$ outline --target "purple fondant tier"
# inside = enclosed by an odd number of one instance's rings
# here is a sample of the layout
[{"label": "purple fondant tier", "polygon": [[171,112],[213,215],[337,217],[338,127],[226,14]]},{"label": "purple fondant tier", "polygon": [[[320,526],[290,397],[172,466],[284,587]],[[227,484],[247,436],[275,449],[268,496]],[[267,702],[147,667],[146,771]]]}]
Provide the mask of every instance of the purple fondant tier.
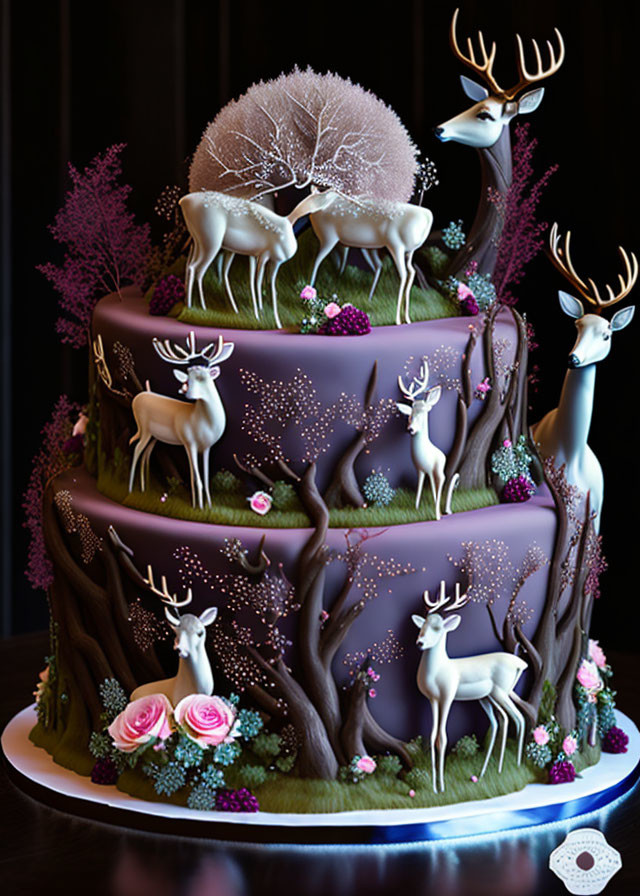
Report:
[{"label": "purple fondant tier", "polygon": [[[149,316],[147,303],[140,297],[127,295],[122,299],[110,295],[99,302],[93,316],[93,337],[101,335],[110,369],[116,369],[123,346],[129,348],[139,383],[149,382],[152,390],[177,398],[179,386],[170,364],[160,358],[152,346],[153,337],[183,345],[190,330],[194,330],[200,349],[219,335],[236,346],[232,355],[222,366],[216,384],[226,410],[226,430],[212,451],[211,470],[235,469],[233,456],[264,458],[266,450],[250,436],[251,410],[260,399],[249,392],[241,378],[247,371],[266,381],[289,381],[299,368],[315,388],[320,408],[327,408],[345,394],[363,402],[375,361],[378,372],[375,399],[403,399],[397,384],[400,373],[408,384],[417,373],[421,357],[428,356],[431,375],[429,385],[444,384],[442,397],[429,416],[430,438],[446,455],[454,442],[458,394],[462,373],[462,361],[472,328],[482,329],[482,319],[465,317],[442,319],[408,325],[379,327],[365,336],[333,337],[286,332],[219,329],[184,324],[170,317]],[[359,459],[357,472],[362,480],[372,469],[382,469],[394,486],[415,487],[416,475],[410,456],[410,438],[406,431],[406,417],[392,416],[370,447]],[[515,355],[516,329],[512,314],[506,309],[498,313],[494,334],[495,388],[502,388]],[[324,487],[333,466],[354,437],[354,428],[341,421],[335,424],[318,473],[319,486]],[[470,382],[474,388],[487,377],[480,339],[470,358]],[[291,431],[285,438],[286,454],[291,461],[302,459],[303,449],[299,431]],[[473,399],[468,412],[468,424],[471,428],[482,407],[481,399]]]},{"label": "purple fondant tier", "polygon": [[[390,651],[401,655],[373,663],[381,676],[369,705],[378,722],[395,735],[405,740],[430,731],[430,712],[426,699],[418,693],[415,677],[420,657],[416,644],[417,631],[411,620],[412,614],[425,614],[421,595],[426,588],[434,595],[442,578],[452,594],[456,580],[466,589],[468,580],[450,562],[462,558],[465,544],[476,545],[476,595],[482,599],[462,607],[460,627],[449,635],[447,645],[450,656],[466,656],[503,649],[494,634],[486,601],[490,601],[499,631],[530,549],[535,546],[549,559],[553,548],[556,529],[555,511],[549,495],[543,491],[525,504],[492,506],[482,510],[459,513],[436,522],[425,522],[369,530],[365,550],[379,561],[395,560],[400,566],[412,565],[414,573],[379,577],[377,597],[367,603],[335,657],[334,670],[338,681],[348,682],[348,657],[364,656],[373,645],[382,645],[392,632],[400,646]],[[193,610],[199,612],[212,604],[224,609],[227,600],[215,580],[235,569],[222,551],[226,538],[239,538],[251,557],[255,557],[263,532],[256,528],[227,527],[155,516],[114,503],[97,492],[94,480],[80,467],[63,473],[55,482],[58,508],[73,512],[70,531],[87,534],[86,523],[102,539],[111,525],[132,551],[136,567],[143,573],[151,563],[157,581],[166,574],[171,591],[184,592],[186,569],[205,571],[193,580]],[[296,586],[297,561],[312,529],[274,529],[266,532],[265,548],[274,570],[282,563],[286,576]],[[527,578],[518,596],[518,613],[525,632],[530,638],[536,629],[545,600],[549,567],[542,562],[539,569]],[[450,741],[468,732],[483,733],[487,721],[476,703],[454,703],[449,728]],[[324,605],[329,612],[345,575],[345,564],[336,559],[329,564]],[[326,543],[333,552],[344,552],[346,531],[330,528]],[[289,636],[293,644],[287,659],[295,666],[297,662],[296,613],[290,615]],[[349,599],[354,604],[366,594],[367,586],[355,590]],[[79,525],[77,514],[87,518]]]}]

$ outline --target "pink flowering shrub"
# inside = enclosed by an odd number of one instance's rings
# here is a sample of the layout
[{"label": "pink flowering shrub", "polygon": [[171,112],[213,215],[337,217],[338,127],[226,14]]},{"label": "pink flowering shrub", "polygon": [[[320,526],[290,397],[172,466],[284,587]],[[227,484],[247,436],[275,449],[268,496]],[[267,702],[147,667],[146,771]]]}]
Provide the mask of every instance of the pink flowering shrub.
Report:
[{"label": "pink flowering shrub", "polygon": [[170,720],[173,710],[170,702],[164,694],[153,694],[130,702],[108,727],[108,732],[111,736],[115,747],[122,752],[131,753],[154,738],[163,740],[170,736],[171,732]]},{"label": "pink flowering shrub", "polygon": [[63,313],[56,323],[56,329],[62,340],[77,348],[85,345],[93,308],[101,294],[115,292],[119,294],[125,284],[141,285],[144,278],[146,261],[151,249],[148,225],[137,225],[125,205],[131,188],[117,183],[121,170],[120,156],[125,144],[115,144],[103,154],[96,156],[82,172],[69,164],[72,186],[50,229],[55,240],[65,246],[66,252],[61,267],[49,262],[37,267],[49,280],[60,295],[60,307]]},{"label": "pink flowering shrub", "polygon": [[358,770],[366,774],[370,774],[374,772],[377,766],[375,760],[371,757],[367,755],[360,757],[356,760],[355,765]]}]

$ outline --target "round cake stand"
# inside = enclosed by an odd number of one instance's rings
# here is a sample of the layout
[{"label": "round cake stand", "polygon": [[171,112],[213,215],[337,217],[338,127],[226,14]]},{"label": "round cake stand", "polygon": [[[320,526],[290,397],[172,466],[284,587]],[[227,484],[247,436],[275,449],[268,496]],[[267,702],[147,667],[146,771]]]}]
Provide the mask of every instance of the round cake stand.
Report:
[{"label": "round cake stand", "polygon": [[640,774],[640,734],[632,721],[621,713],[617,713],[617,723],[629,736],[628,752],[615,755],[604,753],[596,766],[587,769],[573,783],[554,785],[532,784],[513,794],[441,807],[314,814],[234,813],[194,810],[165,803],[148,802],[121,792],[114,786],[99,785],[56,764],[45,750],[35,746],[27,736],[36,722],[35,705],[16,714],[2,734],[2,747],[13,782],[26,793],[57,809],[99,821],[165,834],[257,843],[334,844],[385,844],[436,841],[513,830],[565,820],[601,809],[623,796],[632,788]]}]

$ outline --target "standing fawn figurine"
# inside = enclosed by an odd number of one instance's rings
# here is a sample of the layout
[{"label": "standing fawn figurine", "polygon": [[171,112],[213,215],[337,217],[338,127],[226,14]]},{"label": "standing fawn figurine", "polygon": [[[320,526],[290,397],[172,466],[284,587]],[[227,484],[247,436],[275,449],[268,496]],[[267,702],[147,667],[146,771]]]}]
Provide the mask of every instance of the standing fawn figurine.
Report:
[{"label": "standing fawn figurine", "polygon": [[[437,610],[449,611],[462,608],[470,598],[465,594],[460,596],[460,585],[456,582],[455,597],[451,603],[445,592],[445,582],[441,581],[439,598],[431,602],[428,590],[422,594],[428,616],[412,615],[412,621],[420,629],[416,644],[422,652],[417,674],[417,684],[420,691],[429,701],[432,709],[431,752],[433,786],[434,792],[444,792],[444,767],[447,742],[446,726],[453,700],[467,701],[478,700],[489,719],[491,732],[485,759],[479,777],[483,777],[493,750],[499,725],[501,730],[501,736],[498,772],[502,773],[509,717],[515,723],[517,734],[517,764],[521,764],[525,730],[525,719],[515,704],[513,690],[528,663],[513,654],[498,652],[453,659],[448,656],[446,648],[446,635],[457,628],[462,620],[460,615],[442,616]],[[438,753],[438,771],[436,784],[436,746]],[[496,712],[501,722],[496,722]]]},{"label": "standing fawn figurine", "polygon": [[[406,387],[400,375],[397,382],[401,391],[411,403],[396,402],[397,409],[408,418],[407,428],[412,437],[411,446],[411,457],[418,473],[418,482],[415,507],[418,509],[426,476],[429,480],[434,501],[436,521],[441,518],[440,504],[445,481],[446,455],[430,441],[429,433],[428,418],[430,412],[440,399],[443,388],[439,385],[428,390],[423,399],[417,399],[427,388],[429,371],[427,358],[423,358],[418,377],[415,377],[411,386]],[[451,496],[457,482],[457,475],[451,480],[447,493],[444,512],[447,515],[451,513]]]},{"label": "standing fawn figurine", "polygon": [[197,286],[201,305],[205,308],[203,281],[205,273],[220,251],[224,250],[223,278],[226,290],[234,311],[238,311],[229,280],[229,270],[236,254],[249,255],[250,271],[250,287],[254,313],[257,319],[262,305],[262,284],[266,265],[271,262],[270,280],[274,317],[278,328],[282,327],[278,311],[276,281],[278,271],[282,263],[292,258],[298,248],[291,221],[257,202],[212,191],[203,191],[183,196],[179,202],[187,229],[193,241],[187,264],[185,288],[187,307],[191,306],[194,281]]},{"label": "standing fawn figurine", "polygon": [[434,134],[443,142],[450,141],[477,148],[482,170],[482,188],[480,202],[465,246],[452,257],[445,275],[459,277],[474,260],[480,273],[493,273],[503,221],[499,209],[490,197],[492,193],[506,195],[512,183],[512,155],[509,125],[515,116],[536,111],[542,100],[545,88],[538,86],[527,92],[522,92],[555,74],[563,63],[565,53],[563,39],[556,27],[555,32],[558,44],[557,53],[551,42],[547,41],[549,64],[544,68],[540,50],[535,40],[532,41],[537,67],[533,72],[527,69],[522,39],[516,34],[518,79],[513,86],[506,88],[500,86],[493,71],[496,54],[496,43],[487,51],[482,32],[478,33],[479,51],[477,57],[471,39],[467,39],[467,53],[463,52],[458,43],[456,29],[459,10],[455,10],[451,23],[450,40],[454,55],[484,81],[486,87],[466,77],[460,77],[464,93],[474,102],[471,107],[437,127]]},{"label": "standing fawn figurine", "polygon": [[410,323],[410,294],[415,276],[413,254],[426,240],[433,224],[433,214],[429,209],[414,204],[361,197],[350,197],[330,189],[323,192],[314,192],[299,203],[288,216],[292,224],[307,214],[320,244],[309,283],[313,287],[320,263],[338,245],[359,248],[367,252],[365,258],[374,271],[374,283],[370,293],[370,298],[375,289],[382,265],[376,250],[386,248],[394,261],[400,280],[397,303],[396,324],[401,324],[403,315],[405,323]]},{"label": "standing fawn figurine", "polygon": [[[195,334],[192,330],[187,338],[187,349],[154,339],[153,345],[160,357],[173,364],[184,365],[201,358],[204,363],[188,367],[188,371],[174,370],[174,375],[182,384],[180,390],[193,404],[148,391],[137,393],[132,402],[132,409],[138,429],[129,443],[136,442],[129,479],[129,492],[133,489],[137,462],[141,459],[141,490],[145,491],[151,453],[156,442],[184,446],[189,461],[192,505],[203,509],[203,486],[207,504],[211,506],[209,482],[209,457],[211,448],[223,435],[226,425],[226,416],[223,404],[214,382],[220,372],[219,364],[228,359],[234,349],[234,343],[225,343],[220,335],[217,344],[211,343],[200,351],[196,350]],[[203,469],[201,477],[198,458],[201,453],[203,457]]]},{"label": "standing fawn figurine", "polygon": [[593,410],[596,364],[608,355],[612,346],[611,335],[631,323],[635,308],[631,306],[618,310],[608,322],[602,315],[602,311],[625,298],[635,284],[638,274],[638,263],[634,253],[629,257],[623,248],[619,248],[625,271],[625,275],[619,275],[620,290],[615,294],[610,286],[605,286],[608,298],[602,299],[594,282],[589,278],[585,281],[577,275],[570,257],[570,231],[566,236],[562,249],[557,224],[553,224],[550,236],[550,250],[553,263],[583,298],[594,306],[593,313],[586,313],[581,301],[568,293],[559,291],[560,306],[565,313],[576,320],[578,336],[568,358],[568,365],[558,407],[549,412],[533,429],[533,436],[543,457],[553,457],[557,466],[564,464],[567,480],[585,494],[590,493],[590,505],[595,514],[594,521],[595,532],[599,531],[603,494],[603,474],[598,460],[587,442]]},{"label": "standing fawn figurine", "polygon": [[178,601],[177,596],[169,593],[165,576],[161,581],[161,589],[157,588],[154,582],[152,567],[148,565],[146,582],[151,592],[159,597],[165,605],[165,615],[175,635],[174,646],[179,655],[178,671],[175,677],[145,684],[135,689],[131,695],[131,701],[149,695],[161,693],[165,694],[174,707],[185,697],[194,694],[212,695],[214,688],[213,676],[205,645],[206,635],[206,627],[214,622],[218,612],[217,607],[210,607],[198,616],[191,614],[180,615],[178,608],[191,604],[193,592],[188,588],[186,599]]}]

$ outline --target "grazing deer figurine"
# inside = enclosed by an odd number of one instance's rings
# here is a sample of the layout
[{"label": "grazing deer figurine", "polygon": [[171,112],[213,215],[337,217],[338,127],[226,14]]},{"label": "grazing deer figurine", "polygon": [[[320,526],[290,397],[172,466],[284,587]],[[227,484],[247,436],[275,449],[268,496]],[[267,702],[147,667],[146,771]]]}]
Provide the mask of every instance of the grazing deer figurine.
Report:
[{"label": "grazing deer figurine", "polygon": [[[488,716],[491,730],[489,743],[480,776],[484,775],[495,744],[498,727],[496,711],[500,719],[501,736],[498,772],[502,771],[505,751],[509,716],[514,721],[518,737],[517,762],[521,764],[526,720],[513,702],[513,689],[528,663],[513,654],[498,652],[462,658],[449,658],[446,649],[446,635],[460,626],[461,618],[459,614],[443,617],[438,610],[451,611],[464,607],[469,598],[460,594],[460,584],[456,583],[453,602],[445,593],[445,582],[441,580],[439,597],[432,601],[427,590],[422,596],[428,612],[426,616],[412,615],[412,621],[420,629],[416,644],[422,652],[417,674],[417,684],[420,691],[429,700],[432,710],[431,757],[434,792],[444,792],[444,767],[447,742],[446,725],[453,700],[477,700]],[[436,784],[436,746],[438,751],[438,768]]]},{"label": "grazing deer figurine", "polygon": [[193,241],[187,262],[185,287],[187,306],[191,306],[194,281],[197,285],[201,306],[205,308],[203,281],[205,273],[221,249],[224,250],[223,278],[226,290],[234,311],[238,311],[229,280],[229,270],[236,254],[249,255],[250,273],[250,287],[254,313],[257,319],[262,305],[262,285],[266,264],[272,264],[270,279],[273,310],[277,327],[282,327],[278,312],[276,283],[277,273],[282,263],[290,259],[298,249],[291,221],[257,202],[212,191],[203,191],[185,195],[179,202],[187,229]]},{"label": "grazing deer figurine", "polygon": [[[156,441],[184,446],[189,461],[192,505],[203,509],[203,482],[207,506],[211,506],[209,483],[209,456],[211,448],[221,438],[226,426],[225,410],[214,382],[220,372],[219,364],[228,359],[234,349],[234,343],[224,342],[222,336],[200,351],[196,350],[195,334],[192,330],[187,338],[187,349],[154,338],[154,348],[162,359],[173,364],[184,365],[201,358],[205,363],[188,367],[188,371],[174,370],[174,375],[182,385],[179,391],[194,402],[190,403],[155,393],[149,390],[137,394],[132,401],[132,409],[138,429],[129,444],[136,442],[129,479],[129,492],[133,489],[136,467],[141,456],[141,490],[145,490],[151,454]],[[201,478],[198,459],[200,453],[203,457],[203,473]]]},{"label": "grazing deer figurine", "polygon": [[459,10],[455,10],[451,23],[450,40],[454,55],[485,82],[486,87],[462,75],[461,81],[464,92],[474,103],[470,108],[437,127],[434,134],[442,141],[451,141],[477,148],[479,152],[482,172],[481,200],[466,244],[452,259],[445,274],[456,276],[467,270],[471,262],[477,262],[479,272],[492,274],[495,266],[498,244],[503,222],[498,208],[490,200],[490,192],[505,195],[512,183],[512,159],[509,126],[515,115],[533,112],[541,104],[545,89],[539,86],[525,93],[521,91],[555,74],[564,61],[565,51],[561,33],[555,29],[558,45],[557,52],[548,40],[549,64],[544,68],[540,50],[534,39],[532,43],[538,68],[531,72],[527,69],[522,39],[516,34],[518,79],[512,87],[504,88],[499,85],[493,73],[496,50],[495,41],[487,52],[482,32],[478,32],[479,58],[475,53],[471,38],[467,39],[467,55],[460,48],[456,34],[456,28]]},{"label": "grazing deer figurine", "polygon": [[429,209],[413,204],[362,197],[350,197],[330,189],[323,192],[313,192],[299,203],[288,216],[292,224],[307,214],[320,244],[309,283],[313,287],[320,264],[338,243],[348,247],[356,247],[366,251],[366,261],[374,271],[374,283],[370,293],[370,299],[379,278],[382,264],[376,250],[386,248],[392,257],[400,278],[397,305],[396,324],[402,324],[402,311],[404,307],[404,322],[410,323],[410,294],[416,272],[412,261],[414,253],[427,239],[433,223],[433,214]]},{"label": "grazing deer figurine", "polygon": [[607,284],[606,291],[608,298],[603,299],[594,281],[588,277],[586,282],[577,274],[570,257],[570,231],[566,235],[564,247],[560,246],[558,227],[554,223],[550,235],[550,255],[555,266],[586,301],[594,307],[592,313],[587,313],[580,299],[559,290],[560,307],[567,315],[575,319],[578,332],[577,339],[568,357],[568,365],[558,407],[550,411],[531,431],[543,457],[553,456],[557,465],[566,464],[566,478],[584,494],[590,493],[590,506],[595,513],[594,526],[598,533],[603,497],[603,474],[598,460],[587,442],[593,410],[596,364],[610,354],[612,333],[625,328],[632,320],[635,308],[631,306],[618,310],[609,321],[602,315],[603,311],[626,297],[636,282],[638,274],[638,263],[635,254],[628,255],[623,248],[618,247],[624,266],[624,275],[619,275],[619,289],[617,293]]},{"label": "grazing deer figurine", "polygon": [[[436,521],[441,518],[440,504],[445,480],[446,455],[431,442],[429,435],[428,417],[430,412],[440,399],[443,388],[439,385],[428,390],[422,399],[417,398],[427,389],[429,374],[428,360],[425,356],[422,361],[418,377],[414,378],[413,383],[408,387],[404,384],[402,376],[398,376],[398,384],[401,391],[411,403],[396,402],[397,409],[408,417],[407,428],[412,437],[411,448],[412,459],[418,473],[418,482],[415,508],[419,506],[426,475],[429,479],[435,507]],[[458,480],[457,474],[451,480],[447,493],[444,514],[451,514],[451,497]]]},{"label": "grazing deer figurine", "polygon": [[211,607],[203,611],[199,617],[192,614],[180,615],[179,608],[190,604],[192,600],[192,590],[188,589],[186,599],[178,601],[176,594],[170,595],[165,576],[161,580],[161,589],[157,588],[154,582],[152,567],[148,565],[146,582],[151,592],[160,597],[165,606],[165,616],[175,634],[174,646],[179,655],[178,671],[175,677],[143,685],[135,689],[131,695],[131,701],[148,695],[161,693],[165,694],[174,707],[185,697],[192,694],[203,694],[209,696],[213,694],[214,684],[212,672],[206,649],[206,627],[215,621],[218,611],[217,607]]}]

